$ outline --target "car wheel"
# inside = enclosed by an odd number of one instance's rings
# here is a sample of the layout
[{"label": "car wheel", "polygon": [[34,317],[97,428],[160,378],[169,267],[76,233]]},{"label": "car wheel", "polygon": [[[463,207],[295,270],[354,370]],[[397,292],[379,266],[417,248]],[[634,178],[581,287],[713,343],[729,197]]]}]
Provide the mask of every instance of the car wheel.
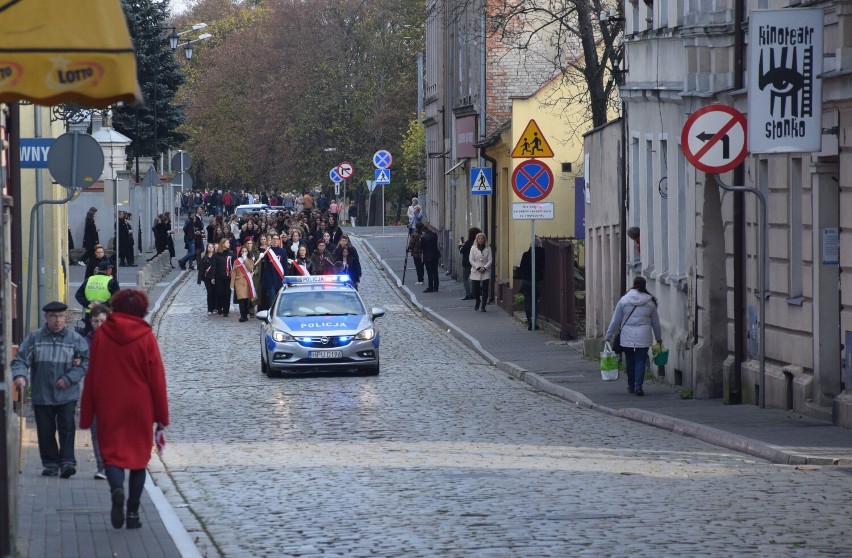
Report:
[{"label": "car wheel", "polygon": [[260,358],[261,364],[261,373],[267,375],[268,375],[268,372],[269,368],[266,362],[263,357],[263,355],[262,354]]},{"label": "car wheel", "polygon": [[378,361],[375,366],[370,368],[366,369],[366,375],[372,376],[376,376],[379,375],[380,371],[380,364]]}]

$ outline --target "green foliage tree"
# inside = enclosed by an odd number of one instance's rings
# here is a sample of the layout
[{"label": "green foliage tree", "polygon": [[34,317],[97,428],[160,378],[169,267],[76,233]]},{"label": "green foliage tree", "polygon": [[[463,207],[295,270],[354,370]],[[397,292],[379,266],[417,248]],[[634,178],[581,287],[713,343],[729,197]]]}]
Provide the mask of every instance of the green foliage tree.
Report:
[{"label": "green foliage tree", "polygon": [[[138,78],[145,104],[138,107],[120,106],[113,109],[113,125],[120,132],[133,140],[128,149],[130,156],[140,155],[151,156],[164,152],[171,146],[179,146],[188,136],[178,128],[186,121],[182,108],[174,102],[175,93],[184,81],[183,74],[168,43],[167,3],[150,0],[121,0],[136,53]],[[156,117],[156,149],[155,144],[155,113]]]}]

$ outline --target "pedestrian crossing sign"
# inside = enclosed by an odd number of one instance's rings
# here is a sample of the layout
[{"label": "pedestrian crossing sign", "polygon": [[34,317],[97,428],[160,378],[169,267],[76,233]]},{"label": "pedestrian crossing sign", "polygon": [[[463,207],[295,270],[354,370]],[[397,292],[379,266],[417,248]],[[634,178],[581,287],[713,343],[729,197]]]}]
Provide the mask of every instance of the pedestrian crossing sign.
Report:
[{"label": "pedestrian crossing sign", "polygon": [[528,124],[513,150],[511,156],[513,158],[554,158],[554,153],[534,119],[530,120]]},{"label": "pedestrian crossing sign", "polygon": [[493,193],[492,169],[488,167],[472,167],[470,177],[471,195],[489,195]]},{"label": "pedestrian crossing sign", "polygon": [[375,178],[374,183],[378,185],[385,184],[390,184],[390,179],[391,173],[390,169],[375,169]]}]

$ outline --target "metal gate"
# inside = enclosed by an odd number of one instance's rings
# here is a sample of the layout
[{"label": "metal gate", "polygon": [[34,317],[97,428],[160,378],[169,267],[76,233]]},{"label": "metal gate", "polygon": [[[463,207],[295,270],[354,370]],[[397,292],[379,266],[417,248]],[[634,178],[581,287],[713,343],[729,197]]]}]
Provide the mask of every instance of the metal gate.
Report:
[{"label": "metal gate", "polygon": [[577,288],[584,289],[582,272],[576,267],[574,251],[575,245],[570,239],[552,238],[543,238],[543,245],[545,256],[545,268],[543,286],[541,298],[541,310],[537,309],[537,314],[544,317],[547,321],[559,326],[559,339],[566,340],[579,338],[583,333],[579,324],[578,308],[585,310],[585,305],[578,305],[576,296]]}]

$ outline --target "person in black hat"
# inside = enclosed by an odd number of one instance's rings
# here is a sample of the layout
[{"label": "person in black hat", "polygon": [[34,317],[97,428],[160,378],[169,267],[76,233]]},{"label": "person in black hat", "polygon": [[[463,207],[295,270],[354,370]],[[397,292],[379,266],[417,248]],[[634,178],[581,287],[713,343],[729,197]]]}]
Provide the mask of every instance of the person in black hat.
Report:
[{"label": "person in black hat", "polygon": [[91,307],[97,304],[107,303],[114,294],[119,291],[119,285],[117,280],[111,276],[112,265],[109,260],[104,259],[98,262],[96,274],[91,276],[82,283],[75,294],[75,298],[85,310],[84,323],[85,321],[85,335],[92,331],[90,311]]},{"label": "person in black hat", "polygon": [[74,331],[66,327],[67,307],[63,302],[55,301],[43,306],[45,326],[32,332],[25,338],[11,364],[11,369],[15,384],[20,390],[26,386],[28,373],[31,387],[31,394],[37,430],[39,450],[43,468],[42,475],[68,478],[76,473],[77,464],[74,451],[76,427],[75,422],[76,405],[80,395],[80,383],[88,366],[89,350],[85,339]]}]

